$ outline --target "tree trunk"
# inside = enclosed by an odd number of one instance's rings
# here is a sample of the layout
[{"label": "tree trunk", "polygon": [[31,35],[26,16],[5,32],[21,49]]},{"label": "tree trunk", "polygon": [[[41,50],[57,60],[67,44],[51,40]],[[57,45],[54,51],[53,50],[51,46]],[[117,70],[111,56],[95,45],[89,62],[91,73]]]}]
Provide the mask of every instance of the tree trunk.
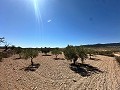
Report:
[{"label": "tree trunk", "polygon": [[90,58],[91,60],[91,56],[92,56],[90,53]]},{"label": "tree trunk", "polygon": [[33,66],[34,65],[33,60],[33,58],[31,58],[31,65]]},{"label": "tree trunk", "polygon": [[59,55],[56,55],[56,59],[58,59],[57,56]]},{"label": "tree trunk", "polygon": [[77,58],[74,58],[73,61],[74,66],[76,64]]},{"label": "tree trunk", "polygon": [[82,64],[84,64],[84,59],[82,57],[81,60]]},{"label": "tree trunk", "polygon": [[8,49],[7,45],[6,47],[5,45],[5,50],[3,51],[7,51]]},{"label": "tree trunk", "polygon": [[76,60],[73,60],[73,64],[75,65]]},{"label": "tree trunk", "polygon": [[19,53],[19,57],[21,60],[21,55]]}]

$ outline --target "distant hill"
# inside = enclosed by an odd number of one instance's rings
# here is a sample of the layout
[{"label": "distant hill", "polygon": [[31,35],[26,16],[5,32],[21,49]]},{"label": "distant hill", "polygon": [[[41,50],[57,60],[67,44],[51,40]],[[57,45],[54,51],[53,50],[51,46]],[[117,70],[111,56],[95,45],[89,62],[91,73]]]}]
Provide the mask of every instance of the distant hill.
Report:
[{"label": "distant hill", "polygon": [[120,46],[120,43],[109,43],[105,44],[96,44],[86,45],[82,45],[85,47],[116,47]]}]

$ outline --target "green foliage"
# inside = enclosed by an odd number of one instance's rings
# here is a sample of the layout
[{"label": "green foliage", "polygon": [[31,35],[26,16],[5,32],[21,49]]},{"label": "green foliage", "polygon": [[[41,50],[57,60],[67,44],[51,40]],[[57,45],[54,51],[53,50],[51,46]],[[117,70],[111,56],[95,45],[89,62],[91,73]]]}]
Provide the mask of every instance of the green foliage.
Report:
[{"label": "green foliage", "polygon": [[50,52],[50,48],[44,47],[46,48],[41,48],[42,53],[45,53],[45,55],[48,55],[46,54]]},{"label": "green foliage", "polygon": [[25,59],[29,59],[30,57],[31,61],[31,65],[33,66],[33,58],[37,57],[38,55],[38,51],[37,50],[28,49],[24,50],[23,55],[23,56]]},{"label": "green foliage", "polygon": [[92,56],[96,54],[95,50],[91,49],[87,49],[87,54],[89,54],[90,58],[90,60]]},{"label": "green foliage", "polygon": [[22,52],[22,48],[20,47],[19,47],[15,48],[16,55],[17,54],[18,54]]},{"label": "green foliage", "polygon": [[69,60],[73,61],[75,65],[75,61],[76,62],[78,58],[76,50],[76,48],[70,45],[68,45],[64,50],[64,54],[66,59]]},{"label": "green foliage", "polygon": [[80,59],[81,57],[81,62],[84,63],[84,61],[87,57],[87,49],[86,49],[82,47],[78,47],[77,50],[77,54],[79,57]]},{"label": "green foliage", "polygon": [[99,56],[100,55],[104,55],[107,56],[114,57],[114,55],[112,51],[98,51]]},{"label": "green foliage", "polygon": [[81,58],[82,64],[87,57],[87,49],[84,48],[80,46],[80,47],[69,46],[69,45],[65,48],[64,53],[65,57],[67,60],[71,60],[72,62],[72,59],[75,65],[75,61],[76,62],[78,58]]},{"label": "green foliage", "polygon": [[60,48],[57,48],[53,50],[52,51],[51,53],[56,56],[56,58],[57,60],[57,56],[60,54],[62,54],[62,52],[58,49]]},{"label": "green foliage", "polygon": [[25,50],[24,51],[24,55],[25,59],[32,58],[34,58],[38,56],[38,51],[37,50],[27,49]]},{"label": "green foliage", "polygon": [[20,59],[23,53],[23,51],[21,47],[17,47],[14,49],[16,54],[19,54],[19,57]]}]

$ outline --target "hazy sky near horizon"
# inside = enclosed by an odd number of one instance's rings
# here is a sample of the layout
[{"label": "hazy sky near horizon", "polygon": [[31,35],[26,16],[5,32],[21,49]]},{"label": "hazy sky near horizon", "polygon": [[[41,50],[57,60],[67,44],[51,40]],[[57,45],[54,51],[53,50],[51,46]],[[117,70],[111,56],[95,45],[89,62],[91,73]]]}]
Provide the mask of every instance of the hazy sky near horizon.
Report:
[{"label": "hazy sky near horizon", "polygon": [[75,45],[89,44],[100,43],[105,43],[120,42],[120,0],[0,0],[0,37],[5,37],[6,41],[11,44],[18,46],[27,47],[64,47],[68,45],[68,44]]}]

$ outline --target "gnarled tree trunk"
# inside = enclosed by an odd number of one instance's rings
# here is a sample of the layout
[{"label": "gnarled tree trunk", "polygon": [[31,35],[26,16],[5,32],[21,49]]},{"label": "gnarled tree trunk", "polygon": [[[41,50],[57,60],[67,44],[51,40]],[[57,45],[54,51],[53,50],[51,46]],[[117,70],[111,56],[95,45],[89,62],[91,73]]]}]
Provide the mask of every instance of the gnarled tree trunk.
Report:
[{"label": "gnarled tree trunk", "polygon": [[33,66],[34,65],[33,60],[33,58],[31,58],[31,65]]}]

